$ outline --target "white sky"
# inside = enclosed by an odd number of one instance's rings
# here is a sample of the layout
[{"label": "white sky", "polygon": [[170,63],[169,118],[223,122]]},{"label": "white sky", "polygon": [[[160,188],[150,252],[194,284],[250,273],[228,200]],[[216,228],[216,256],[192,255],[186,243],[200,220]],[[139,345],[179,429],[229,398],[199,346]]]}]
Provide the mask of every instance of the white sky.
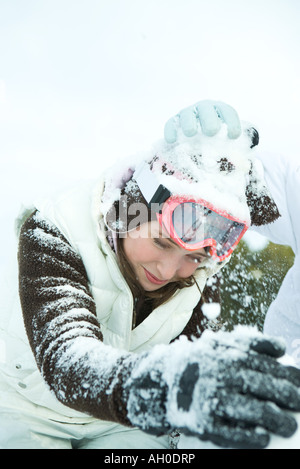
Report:
[{"label": "white sky", "polygon": [[[300,45],[300,0],[65,0],[0,0],[0,82],[1,244],[10,243],[13,236],[11,226],[20,204],[67,181],[98,176],[103,167],[120,158],[145,149],[154,141],[161,138],[165,121],[182,108],[202,99],[220,99],[234,106],[242,118],[253,122],[259,127],[263,149],[298,153],[300,95],[299,91]],[[0,260],[7,258],[6,248],[2,247]]]}]

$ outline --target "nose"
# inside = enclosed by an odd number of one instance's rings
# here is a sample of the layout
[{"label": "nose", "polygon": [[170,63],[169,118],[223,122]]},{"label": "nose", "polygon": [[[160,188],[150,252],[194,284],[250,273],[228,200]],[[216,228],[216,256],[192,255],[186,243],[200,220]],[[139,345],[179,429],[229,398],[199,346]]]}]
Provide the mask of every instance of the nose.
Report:
[{"label": "nose", "polygon": [[181,266],[181,262],[176,255],[169,255],[160,260],[160,261],[157,265],[157,269],[159,273],[162,280],[167,280],[169,281],[176,277],[178,275],[176,275],[179,270]]}]

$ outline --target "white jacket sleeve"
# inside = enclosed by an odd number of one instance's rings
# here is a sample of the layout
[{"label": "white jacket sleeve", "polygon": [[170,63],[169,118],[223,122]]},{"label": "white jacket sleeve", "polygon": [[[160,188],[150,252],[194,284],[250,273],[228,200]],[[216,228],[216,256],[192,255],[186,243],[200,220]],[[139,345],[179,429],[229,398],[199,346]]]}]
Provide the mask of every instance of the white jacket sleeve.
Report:
[{"label": "white jacket sleeve", "polygon": [[300,162],[292,158],[288,159],[278,156],[264,155],[260,157],[265,170],[265,178],[268,186],[279,209],[281,216],[276,222],[254,229],[258,232],[277,244],[288,245],[292,248],[295,255],[295,259],[294,264],[285,277],[277,296],[271,305],[266,316],[264,328],[264,332],[271,335],[280,336],[285,339],[287,346],[287,353],[292,356],[300,368]]}]

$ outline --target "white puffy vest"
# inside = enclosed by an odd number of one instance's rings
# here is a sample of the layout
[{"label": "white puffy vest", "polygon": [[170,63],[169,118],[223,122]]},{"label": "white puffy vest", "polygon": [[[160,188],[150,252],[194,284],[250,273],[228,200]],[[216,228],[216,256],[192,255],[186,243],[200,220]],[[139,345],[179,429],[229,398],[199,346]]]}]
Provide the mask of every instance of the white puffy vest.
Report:
[{"label": "white puffy vest", "polygon": [[[99,183],[95,190],[88,183],[71,190],[55,199],[36,203],[35,206],[45,218],[54,223],[71,244],[75,251],[81,256],[87,272],[91,292],[96,303],[97,315],[103,335],[105,343],[117,348],[137,353],[147,350],[157,344],[168,343],[180,334],[191,317],[193,309],[200,300],[200,292],[196,285],[179,291],[165,304],[154,310],[139,326],[132,330],[133,299],[129,288],[118,267],[116,257],[109,245],[101,228],[101,215],[98,210],[103,184]],[[38,370],[27,339],[17,294],[15,294],[10,305],[6,304],[0,322],[0,346],[3,352],[0,358],[0,370],[5,380],[26,399],[38,406],[35,410],[39,415],[65,422],[80,423],[92,422],[93,418],[62,405],[48,389]],[[199,269],[197,280],[199,288],[203,290],[207,277],[215,272]],[[14,281],[17,289],[17,277]]]},{"label": "white puffy vest", "polygon": [[[42,215],[57,226],[80,256],[85,266],[89,281],[90,289],[96,304],[97,316],[100,323],[105,343],[126,351],[139,352],[144,351],[158,343],[168,343],[179,335],[190,318],[194,307],[199,302],[200,292],[196,285],[192,287],[178,291],[172,299],[152,312],[145,321],[132,331],[133,299],[129,288],[118,267],[116,256],[107,242],[104,231],[101,227],[102,217],[98,210],[103,184],[99,183],[94,191],[88,186],[84,185],[65,194],[57,200],[36,205]],[[204,270],[200,270],[197,279],[200,290],[204,288],[208,273]]]}]

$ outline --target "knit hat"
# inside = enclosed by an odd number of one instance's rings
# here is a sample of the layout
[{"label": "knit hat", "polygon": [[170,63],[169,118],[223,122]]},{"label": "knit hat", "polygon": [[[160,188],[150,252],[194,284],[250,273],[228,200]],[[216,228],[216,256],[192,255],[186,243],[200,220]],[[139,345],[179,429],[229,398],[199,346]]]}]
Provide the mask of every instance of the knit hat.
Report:
[{"label": "knit hat", "polygon": [[263,225],[273,222],[280,216],[276,205],[264,181],[262,166],[256,155],[256,149],[259,142],[259,135],[256,129],[247,123],[242,122],[242,135],[236,139],[228,139],[225,123],[215,137],[209,137],[199,132],[196,136],[187,138],[183,134],[179,134],[176,144],[168,144],[164,141],[157,142],[150,151],[142,155],[137,155],[133,164],[126,165],[126,170],[112,168],[105,176],[105,190],[103,194],[101,211],[104,215],[105,222],[111,231],[121,234],[136,228],[146,222],[156,219],[156,215],[149,208],[134,178],[134,170],[141,161],[148,162],[159,183],[166,187],[174,195],[187,195],[205,200],[219,209],[225,211],[235,217],[250,221],[255,226]]}]

